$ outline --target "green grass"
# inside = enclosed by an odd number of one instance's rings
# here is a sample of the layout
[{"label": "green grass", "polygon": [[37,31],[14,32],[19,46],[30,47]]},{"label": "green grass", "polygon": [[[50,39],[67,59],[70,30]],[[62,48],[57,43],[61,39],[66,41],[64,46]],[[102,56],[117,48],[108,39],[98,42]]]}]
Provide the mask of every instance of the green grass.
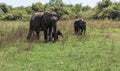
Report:
[{"label": "green grass", "polygon": [[[73,30],[72,26],[73,21],[67,21],[69,22],[63,21],[61,21],[57,24],[59,25],[58,28],[59,29],[62,31],[65,38],[63,39],[60,37],[59,41],[55,43],[52,42],[44,43],[43,34],[41,34],[41,37],[39,42],[34,41],[32,42],[26,41],[26,37],[28,30],[28,22],[19,22],[21,21],[13,22],[5,22],[1,21],[0,24],[1,27],[2,25],[2,30],[0,27],[0,33],[1,33],[6,36],[0,36],[0,46],[3,46],[1,47],[0,48],[0,71],[119,71],[120,69],[120,30],[118,26],[118,25],[111,27],[112,25],[109,24],[116,24],[120,22],[114,22],[108,21],[109,25],[110,25],[109,28],[105,28],[108,27],[109,26],[104,23],[106,21],[88,21],[87,24],[87,32],[85,36],[79,36],[73,35]],[[100,22],[106,26],[106,27],[99,26],[97,26],[101,24],[97,22]]]}]

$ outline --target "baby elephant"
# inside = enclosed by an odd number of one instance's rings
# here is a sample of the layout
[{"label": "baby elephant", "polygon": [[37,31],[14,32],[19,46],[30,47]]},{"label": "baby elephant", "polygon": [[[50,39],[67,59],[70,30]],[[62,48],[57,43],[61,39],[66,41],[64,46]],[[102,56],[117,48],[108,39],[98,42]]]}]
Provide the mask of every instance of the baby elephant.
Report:
[{"label": "baby elephant", "polygon": [[[56,39],[57,40],[58,40],[58,36],[61,36],[63,39],[63,33],[62,35],[61,31],[57,30],[56,32],[56,36],[53,31],[51,34],[51,39],[54,38],[55,35]],[[35,31],[34,33],[33,31],[32,36],[36,36]],[[42,31],[42,30],[41,29],[41,31]],[[49,34],[48,35],[49,37]]]},{"label": "baby elephant", "polygon": [[59,34],[63,39],[63,34],[58,30],[55,32],[57,33],[56,36],[53,31],[52,33],[52,37],[53,39],[55,35],[56,38],[57,41],[58,39]]},{"label": "baby elephant", "polygon": [[85,36],[86,28],[86,23],[83,19],[79,19],[75,21],[74,24],[74,32],[75,34],[79,34],[79,32],[81,36],[84,30],[84,34]]}]

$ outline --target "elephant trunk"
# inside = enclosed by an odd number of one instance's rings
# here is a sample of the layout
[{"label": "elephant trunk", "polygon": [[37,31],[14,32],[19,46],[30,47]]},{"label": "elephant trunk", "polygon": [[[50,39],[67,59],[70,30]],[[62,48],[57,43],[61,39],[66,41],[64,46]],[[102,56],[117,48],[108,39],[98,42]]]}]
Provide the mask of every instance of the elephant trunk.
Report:
[{"label": "elephant trunk", "polygon": [[54,37],[54,41],[58,40],[57,39],[57,35],[56,30],[57,27],[55,22],[53,25],[53,29]]}]

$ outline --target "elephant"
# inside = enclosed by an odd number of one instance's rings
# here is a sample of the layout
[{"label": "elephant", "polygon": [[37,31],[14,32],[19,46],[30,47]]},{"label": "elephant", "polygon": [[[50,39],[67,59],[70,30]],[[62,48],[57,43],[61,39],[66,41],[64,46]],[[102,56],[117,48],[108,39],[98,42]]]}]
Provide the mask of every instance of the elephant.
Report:
[{"label": "elephant", "polygon": [[[58,40],[58,36],[62,36],[60,37],[64,38],[62,32],[58,30],[56,32],[56,40]],[[54,34],[55,35],[53,31],[51,34],[52,35],[51,39],[54,38]],[[34,33],[33,31],[32,36],[35,36],[35,32]],[[48,34],[47,34],[48,36],[50,35]],[[43,31],[42,29],[41,31]]]},{"label": "elephant", "polygon": [[[86,30],[86,22],[82,19],[78,19],[74,21],[74,32],[75,34],[79,34],[79,32],[81,36],[82,35],[83,31],[85,36]],[[81,30],[81,31],[80,32],[80,30]]]},{"label": "elephant", "polygon": [[[58,40],[58,36],[60,35],[63,39],[64,38],[62,33],[60,32],[62,31],[57,30],[56,32],[57,36],[56,34],[56,40]],[[52,33],[52,37],[53,39],[55,35],[53,31]]]},{"label": "elephant", "polygon": [[43,31],[44,33],[44,37],[45,41],[48,41],[48,35],[46,34],[49,34],[49,41],[51,41],[52,35],[51,34],[53,29],[54,35],[55,33],[54,40],[55,42],[57,39],[57,33],[56,32],[57,24],[56,24],[59,19],[59,17],[56,13],[56,12],[49,13],[48,11],[45,12],[38,12],[34,13],[32,17],[31,16],[29,31],[27,37],[28,40],[30,40],[31,36],[34,31],[36,32],[37,39],[39,39],[39,35],[40,31]]},{"label": "elephant", "polygon": [[40,29],[41,25],[41,22],[39,21],[42,21],[42,17],[44,13],[45,12],[37,12],[33,14],[30,21],[29,30],[27,37],[28,40],[31,40],[32,33],[33,35],[35,30],[37,37],[38,40],[39,38],[39,32],[41,28]]}]

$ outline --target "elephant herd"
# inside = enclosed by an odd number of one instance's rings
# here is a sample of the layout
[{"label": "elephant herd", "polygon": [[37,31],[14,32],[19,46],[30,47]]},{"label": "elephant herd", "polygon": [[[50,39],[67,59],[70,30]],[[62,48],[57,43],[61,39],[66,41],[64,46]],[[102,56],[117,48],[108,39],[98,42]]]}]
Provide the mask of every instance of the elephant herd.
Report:
[{"label": "elephant herd", "polygon": [[[37,39],[39,39],[39,35],[40,31],[43,31],[44,35],[44,38],[45,42],[53,40],[51,39],[54,38],[54,41],[58,40],[58,37],[59,35],[63,37],[62,33],[58,30],[57,29],[57,23],[56,25],[57,21],[61,18],[60,17],[56,12],[52,12],[46,11],[44,12],[37,12],[33,14],[30,21],[29,30],[27,37],[28,40],[31,40],[31,37],[36,34]],[[86,23],[83,19],[79,19],[75,21],[74,24],[74,30],[75,34],[76,34],[80,33],[82,36],[83,31],[85,35],[86,29]]]}]

